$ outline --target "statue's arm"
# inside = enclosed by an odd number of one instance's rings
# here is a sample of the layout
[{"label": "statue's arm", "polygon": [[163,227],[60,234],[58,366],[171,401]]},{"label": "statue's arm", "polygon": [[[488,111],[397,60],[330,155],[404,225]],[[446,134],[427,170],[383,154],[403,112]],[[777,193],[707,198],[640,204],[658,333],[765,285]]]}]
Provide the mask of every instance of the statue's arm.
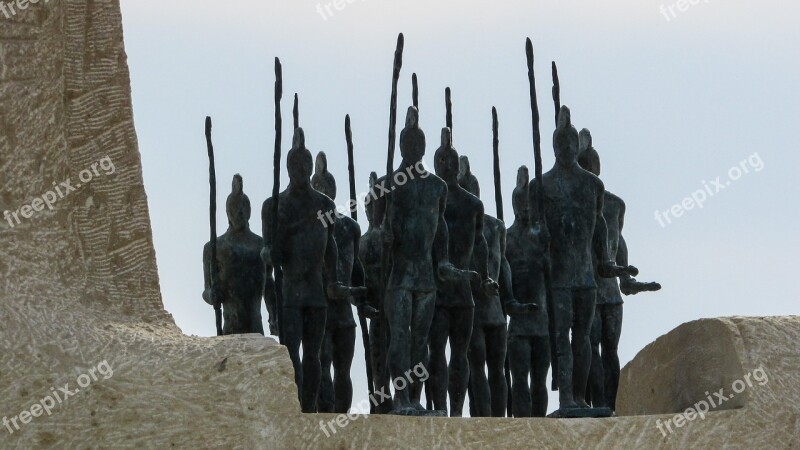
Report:
[{"label": "statue's arm", "polygon": [[324,272],[329,284],[338,283],[337,265],[338,261],[338,250],[334,234],[335,224],[333,223],[326,224],[327,242],[324,260]]},{"label": "statue's arm", "polygon": [[354,260],[352,277],[350,281],[352,286],[366,286],[366,273],[360,258],[360,247],[361,231],[360,227],[356,222],[353,234],[353,242]]},{"label": "statue's arm", "polygon": [[449,233],[445,219],[444,214],[446,207],[447,198],[446,193],[439,198],[438,223],[433,246],[435,264],[439,267],[449,264],[448,246],[449,240]]},{"label": "statue's arm", "polygon": [[204,245],[203,254],[203,262],[204,284],[204,289],[202,295],[203,300],[210,305],[213,305],[213,301],[211,291],[211,257],[210,244],[208,243]]},{"label": "statue's arm", "polygon": [[476,263],[476,267],[477,271],[480,275],[481,280],[485,281],[489,280],[488,260],[488,246],[483,232],[484,226],[484,209],[481,202],[475,222],[475,235],[473,253],[474,251],[473,258]]}]

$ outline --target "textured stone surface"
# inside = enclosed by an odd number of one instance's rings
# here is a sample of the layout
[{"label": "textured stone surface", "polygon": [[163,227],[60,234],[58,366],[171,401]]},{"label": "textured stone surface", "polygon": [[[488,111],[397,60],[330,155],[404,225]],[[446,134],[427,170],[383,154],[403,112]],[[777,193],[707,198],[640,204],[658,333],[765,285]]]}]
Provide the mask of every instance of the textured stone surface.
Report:
[{"label": "textured stone surface", "polygon": [[[77,377],[106,359],[115,371],[111,379],[99,380],[55,408],[50,416],[37,417],[12,435],[0,427],[0,448],[171,448],[475,448],[800,448],[800,343],[799,317],[714,319],[688,323],[647,347],[622,373],[619,412],[638,415],[608,419],[551,420],[361,417],[329,438],[320,430],[319,421],[334,419],[329,415],[304,416],[299,413],[288,354],[271,340],[252,335],[209,339],[183,336],[162,306],[138,149],[132,120],[129,79],[123,45],[119,3],[115,0],[71,0],[32,5],[13,20],[0,20],[0,210],[15,210],[51,188],[108,155],[115,164],[115,174],[99,177],[56,203],[53,211],[42,212],[11,229],[4,220],[0,227],[0,416],[13,417],[67,382],[74,390]],[[770,382],[748,389],[732,410],[710,413],[664,438],[654,425],[681,409],[763,365]]]}]

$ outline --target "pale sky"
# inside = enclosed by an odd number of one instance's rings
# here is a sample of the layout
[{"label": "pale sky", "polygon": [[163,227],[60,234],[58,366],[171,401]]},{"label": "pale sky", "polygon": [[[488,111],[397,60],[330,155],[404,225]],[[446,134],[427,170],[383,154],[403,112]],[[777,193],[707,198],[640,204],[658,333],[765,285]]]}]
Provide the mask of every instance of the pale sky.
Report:
[{"label": "pale sky", "polygon": [[[123,23],[132,81],[134,111],[165,306],[186,334],[214,335],[213,309],[202,301],[202,247],[208,238],[208,185],[203,123],[205,115],[213,116],[219,203],[223,205],[234,173],[241,173],[253,207],[252,229],[260,234],[260,205],[272,190],[274,56],[282,58],[284,79],[284,152],[291,146],[291,95],[299,92],[301,120],[311,152],[324,151],[340,187],[337,205],[346,201],[347,167],[343,125],[345,113],[352,116],[359,193],[366,190],[369,171],[385,171],[392,61],[397,33],[405,32],[404,65],[400,80],[398,134],[411,99],[411,73],[419,75],[421,124],[428,137],[427,164],[436,148],[444,121],[444,87],[453,88],[454,146],[469,158],[481,185],[487,213],[495,214],[491,167],[491,106],[498,108],[506,225],[512,223],[511,196],[517,168],[524,163],[533,171],[531,124],[524,45],[526,36],[534,41],[545,171],[553,166],[550,61],[559,63],[563,103],[571,107],[575,127],[590,129],[602,160],[604,185],[627,202],[625,231],[631,262],[641,270],[640,281],[661,281],[663,291],[626,298],[620,358],[626,364],[646,345],[684,322],[706,317],[785,315],[798,314],[797,302],[786,289],[800,244],[796,230],[798,185],[790,171],[800,164],[799,151],[791,147],[789,135],[797,125],[800,94],[798,4],[778,1],[701,0],[695,5],[656,0],[563,1],[546,5],[528,1],[423,1],[357,0],[325,13],[326,2],[254,0],[122,0]],[[367,393],[360,337],[353,368],[355,404]],[[672,207],[706,186],[711,190],[702,208]],[[225,231],[224,206],[219,207],[218,230]],[[669,223],[654,214],[672,209]],[[557,396],[551,396],[550,410],[557,408]],[[716,193],[717,176],[725,188]]]}]

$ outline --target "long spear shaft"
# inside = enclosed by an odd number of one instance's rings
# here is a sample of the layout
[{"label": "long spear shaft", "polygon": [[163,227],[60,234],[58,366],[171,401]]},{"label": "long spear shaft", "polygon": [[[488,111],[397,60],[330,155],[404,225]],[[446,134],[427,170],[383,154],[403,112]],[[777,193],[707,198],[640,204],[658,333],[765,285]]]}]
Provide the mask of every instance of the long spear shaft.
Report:
[{"label": "long spear shaft", "polygon": [[419,109],[419,95],[417,75],[418,74],[414,73],[412,75],[412,103],[415,108]]},{"label": "long spear shaft", "polygon": [[[355,179],[354,156],[350,116],[346,114],[345,123],[345,134],[347,146],[350,195],[351,218],[355,221],[357,221],[356,183]],[[366,372],[368,384],[368,398],[373,394],[374,382],[369,331],[363,305],[358,305],[358,310],[359,324],[361,329],[363,345],[365,350],[365,356]],[[371,402],[371,412],[374,412],[375,405]],[[355,255],[356,259],[359,256]]]},{"label": "long spear shaft", "polygon": [[299,103],[298,94],[296,93],[294,94],[293,113],[293,126],[294,126],[293,130],[295,130],[300,127],[299,126]]},{"label": "long spear shaft", "polygon": [[[497,111],[495,107],[492,108],[493,130],[493,157],[494,175],[495,197],[497,214],[497,218],[503,222],[504,218],[501,179],[501,175],[499,153],[499,124]],[[513,398],[510,365],[510,357],[507,352],[504,364],[504,371],[506,382],[508,388],[507,403],[507,416],[512,417],[513,413],[512,404]],[[507,317],[505,303],[501,301],[501,307],[503,312],[504,318]]]},{"label": "long spear shaft", "polygon": [[496,212],[498,220],[504,221],[503,203],[501,181],[501,175],[499,155],[499,124],[497,111],[495,107],[492,108],[493,126],[493,153],[495,190]]},{"label": "long spear shaft", "polygon": [[205,122],[205,134],[206,138],[209,162],[210,208],[209,206],[210,232],[210,250],[211,254],[210,267],[210,282],[213,301],[213,306],[215,313],[215,320],[217,336],[223,336],[221,299],[216,296],[218,281],[217,243],[216,220],[216,185],[215,162],[213,146],[211,137],[212,123],[211,117],[207,116]]},{"label": "long spear shaft", "polygon": [[557,66],[555,60],[552,63],[552,76],[553,82],[552,95],[555,107],[555,122],[557,128],[558,122],[559,113],[561,108],[560,89],[560,85],[558,71]]},{"label": "long spear shaft", "polygon": [[[544,209],[542,172],[541,139],[539,124],[540,120],[536,90],[534,70],[534,56],[532,43],[529,37],[526,43],[526,50],[530,91],[532,115],[533,139],[535,164],[536,204],[539,219],[546,227],[546,219]],[[552,390],[557,390],[558,382],[558,361],[555,342],[555,325],[553,319],[552,321],[554,306],[552,302],[550,273],[546,270],[544,275],[547,297],[547,305],[548,313],[550,318],[549,325],[551,352],[551,364],[553,369]]]},{"label": "long spear shaft", "polygon": [[[386,181],[390,193],[393,189],[392,176],[393,172],[396,134],[397,104],[397,87],[402,66],[402,57],[404,45],[404,37],[402,33],[398,35],[393,67],[392,91],[390,102],[390,114],[388,138],[387,163],[386,168],[387,172]],[[384,240],[382,259],[382,285],[385,289],[388,284],[392,261],[392,244]],[[385,312],[380,311],[380,327],[379,340],[380,350],[378,354],[387,356],[387,343],[388,323]],[[383,233],[389,232],[391,225],[391,200],[390,195],[386,193],[384,215],[382,225]],[[386,298],[384,289],[382,306],[385,310],[386,304]]]},{"label": "long spear shaft", "polygon": [[450,129],[451,135],[451,142],[453,142],[453,126],[452,107],[451,94],[451,90],[448,86],[445,90],[445,95],[446,117],[446,127]]},{"label": "long spear shaft", "polygon": [[[275,138],[273,168],[273,172],[272,211],[271,242],[272,246],[279,245],[278,238],[278,224],[281,166],[281,135],[282,125],[281,108],[280,104],[282,97],[282,67],[279,58],[275,57],[275,80],[274,91],[275,113]],[[282,344],[285,344],[285,333],[282,289],[283,281],[283,271],[278,261],[274,266],[275,284],[275,293],[277,304],[278,313],[279,339]]]}]

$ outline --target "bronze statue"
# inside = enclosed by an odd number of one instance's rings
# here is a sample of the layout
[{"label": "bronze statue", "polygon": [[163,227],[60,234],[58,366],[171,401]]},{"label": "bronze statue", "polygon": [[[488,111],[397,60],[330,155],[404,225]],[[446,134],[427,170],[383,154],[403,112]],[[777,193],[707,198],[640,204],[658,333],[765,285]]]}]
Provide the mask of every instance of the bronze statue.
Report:
[{"label": "bronze statue", "polygon": [[[205,245],[203,255],[205,287],[203,298],[206,302],[213,305],[215,297],[222,303],[224,323],[223,335],[255,333],[264,334],[261,311],[262,288],[264,284],[264,266],[261,258],[262,238],[251,231],[249,227],[249,221],[251,214],[251,207],[249,199],[243,191],[243,181],[241,176],[237,174],[233,178],[231,194],[227,197],[226,208],[229,226],[227,231],[217,239],[216,265],[212,265],[211,242]],[[217,270],[216,279],[217,286],[212,290],[212,270]]]},{"label": "bronze statue", "polygon": [[[591,334],[592,360],[590,375],[588,400],[593,406],[608,407],[614,411],[620,375],[620,366],[618,354],[618,346],[621,334],[623,314],[623,302],[617,278],[602,278],[595,270],[595,278],[598,286],[596,305]],[[627,248],[622,233],[626,208],[623,200],[610,192],[604,191],[603,214],[607,224],[609,257],[621,266],[628,266]],[[601,166],[598,152],[592,145],[592,139],[590,131],[584,128],[579,135],[580,151],[578,161],[581,167],[599,177]],[[627,289],[626,296],[646,291],[658,291],[661,286],[657,283],[640,283],[624,273],[620,278]]]},{"label": "bronze statue", "polygon": [[[471,289],[475,305],[472,333],[468,357],[470,369],[470,401],[474,406],[474,417],[505,417],[508,398],[508,387],[505,376],[505,369],[507,338],[507,324],[500,295],[488,295],[480,284],[472,281]],[[506,255],[506,230],[503,221],[484,213],[483,235],[487,245],[488,259],[488,275],[491,279],[499,280],[504,300],[514,296],[510,292],[511,286],[503,283],[503,278],[511,280]],[[458,182],[467,191],[480,199],[480,186],[478,180],[471,172],[468,156],[461,156]],[[473,270],[479,270],[480,262],[474,254],[472,264]]]},{"label": "bronze statue", "polygon": [[[321,378],[320,353],[324,337],[328,305],[328,299],[340,299],[363,294],[363,288],[347,288],[338,282],[337,273],[338,252],[335,239],[335,225],[325,225],[317,219],[318,213],[334,210],[333,200],[311,188],[310,180],[313,164],[311,153],[306,149],[303,128],[297,128],[294,133],[293,147],[287,154],[287,168],[290,180],[288,188],[279,195],[278,224],[274,239],[268,239],[265,244],[270,265],[279,266],[283,274],[282,292],[284,303],[281,307],[282,334],[293,364],[303,412],[316,412]],[[262,216],[267,227],[272,228],[272,197],[264,202]],[[301,362],[299,353],[301,342],[303,346],[303,357]],[[267,235],[272,236],[271,230]]]},{"label": "bronze statue", "polygon": [[[593,254],[598,259],[597,270],[601,277],[616,277],[627,273],[634,276],[639,272],[634,268],[617,266],[609,257],[607,228],[603,214],[604,185],[599,178],[578,166],[578,132],[571,123],[570,110],[563,105],[558,117],[559,123],[553,139],[556,157],[554,168],[543,175],[542,183],[545,217],[550,237],[551,276],[554,311],[555,337],[557,350],[560,409],[588,408],[585,398],[591,361],[591,348],[589,336],[594,315],[596,291],[597,287],[594,277]],[[535,184],[531,190],[531,202],[535,201],[537,189]],[[538,216],[536,207],[530,212]],[[532,223],[540,218],[534,216]]]},{"label": "bronze statue", "polygon": [[[438,284],[434,322],[430,338],[430,371],[435,409],[447,411],[446,396],[450,395],[450,417],[461,417],[469,379],[468,351],[471,339],[475,306],[468,279],[443,280]],[[477,270],[479,283],[488,295],[497,295],[498,284],[488,276],[488,253],[486,241],[483,235],[484,209],[481,201],[458,185],[459,160],[457,151],[452,147],[450,128],[443,128],[441,146],[435,153],[435,164],[436,174],[443,179],[447,186],[445,218],[449,235],[448,252],[451,263],[459,270],[469,270],[474,256]],[[449,340],[450,347],[450,363],[448,368],[445,351]]]},{"label": "bronze statue", "polygon": [[[356,335],[356,325],[351,306],[352,300],[347,298],[341,299],[329,299],[325,335],[321,355],[322,377],[318,407],[319,412],[347,413],[352,403],[353,389],[350,373],[355,347]],[[350,286],[355,272],[359,272],[363,280],[363,269],[358,257],[361,229],[356,221],[337,212],[334,216],[334,235],[338,251],[337,278],[343,285]],[[327,169],[327,159],[324,151],[317,154],[315,173],[311,181],[312,187],[332,200],[336,199],[336,180]],[[335,374],[331,380],[331,364]]]},{"label": "bronze statue", "polygon": [[506,310],[510,316],[508,350],[513,382],[513,417],[544,417],[547,411],[548,395],[546,380],[551,360],[550,341],[546,303],[545,275],[549,270],[549,237],[546,229],[541,222],[532,225],[529,212],[529,174],[526,165],[518,169],[517,182],[512,198],[515,221],[508,230],[506,255],[510,268],[514,294],[506,299]]}]

